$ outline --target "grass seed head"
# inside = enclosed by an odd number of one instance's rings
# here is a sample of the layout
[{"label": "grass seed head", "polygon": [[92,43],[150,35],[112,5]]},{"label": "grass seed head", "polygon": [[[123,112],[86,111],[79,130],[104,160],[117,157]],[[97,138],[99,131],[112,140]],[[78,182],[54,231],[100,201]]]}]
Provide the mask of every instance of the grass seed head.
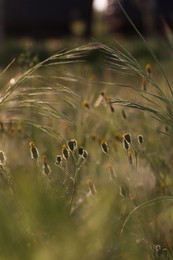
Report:
[{"label": "grass seed head", "polygon": [[78,150],[79,156],[82,156],[83,155],[83,151],[84,151],[83,147],[79,147]]},{"label": "grass seed head", "polygon": [[62,147],[62,155],[65,160],[67,160],[69,157],[69,152],[66,145],[64,144]]},{"label": "grass seed head", "polygon": [[106,142],[105,141],[101,141],[101,148],[104,153],[108,154],[109,150],[109,148]]},{"label": "grass seed head", "polygon": [[88,152],[85,150],[83,150],[82,157],[85,161],[86,160],[88,156]]},{"label": "grass seed head", "polygon": [[39,156],[39,154],[38,150],[35,146],[35,143],[33,142],[31,142],[29,143],[30,147],[31,158],[37,160]]},{"label": "grass seed head", "polygon": [[89,188],[90,195],[94,196],[96,193],[97,192],[95,186],[91,180],[89,178],[86,182]]},{"label": "grass seed head", "polygon": [[61,165],[62,163],[62,156],[61,155],[57,155],[55,163],[57,165]]},{"label": "grass seed head", "polygon": [[127,134],[123,134],[125,135],[123,136],[126,141],[130,144],[132,143],[132,141],[131,134],[129,133],[125,133]]},{"label": "grass seed head", "polygon": [[47,158],[46,155],[43,155],[43,167],[42,171],[44,175],[49,176],[51,173],[51,169],[47,162]]},{"label": "grass seed head", "polygon": [[123,138],[123,148],[128,151],[130,149],[130,145],[125,138],[124,140]]},{"label": "grass seed head", "polygon": [[146,70],[150,75],[151,73],[151,65],[150,64],[146,64]]},{"label": "grass seed head", "polygon": [[138,142],[141,146],[144,142],[144,139],[142,135],[139,135],[138,138]]},{"label": "grass seed head", "polygon": [[69,141],[68,140],[67,145],[68,149],[72,152],[76,150],[77,148],[77,141],[74,139]]},{"label": "grass seed head", "polygon": [[90,105],[88,101],[84,100],[83,100],[82,104],[84,108],[90,109]]}]

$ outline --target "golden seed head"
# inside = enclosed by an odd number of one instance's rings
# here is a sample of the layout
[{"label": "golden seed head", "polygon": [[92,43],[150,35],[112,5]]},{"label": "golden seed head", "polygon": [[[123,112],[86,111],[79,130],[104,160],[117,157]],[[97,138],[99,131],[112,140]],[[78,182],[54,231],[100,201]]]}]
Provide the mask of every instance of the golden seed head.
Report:
[{"label": "golden seed head", "polygon": [[105,141],[101,141],[101,148],[104,153],[108,154],[109,150],[109,148],[106,142]]},{"label": "golden seed head", "polygon": [[125,150],[129,150],[130,148],[130,146],[129,141],[128,143],[126,139],[124,139],[123,142],[123,147]]},{"label": "golden seed head", "polygon": [[55,164],[57,165],[61,165],[62,161],[62,156],[61,155],[57,155]]},{"label": "golden seed head", "polygon": [[76,150],[77,148],[77,141],[74,139],[69,141],[68,140],[67,145],[68,149],[72,152]]},{"label": "golden seed head", "polygon": [[85,150],[83,150],[82,157],[85,161],[86,160],[88,156],[88,152]]},{"label": "golden seed head", "polygon": [[90,109],[90,105],[88,101],[84,100],[83,100],[82,104],[84,108]]},{"label": "golden seed head", "polygon": [[39,153],[37,148],[35,147],[35,143],[34,142],[30,142],[29,144],[31,148],[30,147],[31,158],[37,160],[39,156]]},{"label": "golden seed head", "polygon": [[132,142],[131,134],[129,133],[127,133],[123,135],[124,138],[130,145]]},{"label": "golden seed head", "polygon": [[29,144],[32,149],[35,145],[36,144],[32,141],[30,142],[29,143]]},{"label": "golden seed head", "polygon": [[83,147],[79,147],[78,150],[79,156],[82,156],[83,155],[83,151],[84,151]]},{"label": "golden seed head", "polygon": [[151,65],[150,64],[146,64],[146,70],[150,75],[151,73]]},{"label": "golden seed head", "polygon": [[62,148],[62,155],[65,160],[67,160],[69,157],[69,152],[65,143],[64,145],[63,143]]},{"label": "golden seed head", "polygon": [[143,136],[141,135],[139,135],[138,138],[138,142],[141,146],[143,144],[144,140]]}]

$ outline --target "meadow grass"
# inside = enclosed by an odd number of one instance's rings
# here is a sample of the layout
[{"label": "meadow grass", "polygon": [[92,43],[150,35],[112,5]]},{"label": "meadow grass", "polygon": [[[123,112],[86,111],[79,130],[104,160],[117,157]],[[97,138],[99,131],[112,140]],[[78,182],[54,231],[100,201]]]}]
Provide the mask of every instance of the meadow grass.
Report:
[{"label": "meadow grass", "polygon": [[1,193],[0,222],[1,231],[0,240],[0,259],[87,259],[172,259],[173,244],[172,233],[172,204],[173,200],[172,191],[172,131],[173,127],[172,112],[172,101],[171,74],[169,81],[161,65],[155,58],[151,63],[152,54],[149,62],[139,61],[127,49],[118,44],[107,45],[96,42],[54,54],[39,63],[34,57],[28,59],[27,55],[22,56],[24,66],[17,67],[14,60],[1,72],[1,95],[0,99],[1,115],[0,128],[1,134],[0,155]]}]

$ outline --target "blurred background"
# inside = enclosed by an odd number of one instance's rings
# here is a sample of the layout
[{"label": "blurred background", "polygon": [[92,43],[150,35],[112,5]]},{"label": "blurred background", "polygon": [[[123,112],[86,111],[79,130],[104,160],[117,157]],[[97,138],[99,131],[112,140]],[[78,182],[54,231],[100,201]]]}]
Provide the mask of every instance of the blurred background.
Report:
[{"label": "blurred background", "polygon": [[[74,35],[79,34],[86,37],[90,36],[94,33],[93,26],[94,26],[93,22],[94,16],[96,12],[101,12],[103,17],[102,23],[106,23],[109,31],[114,33],[118,32],[128,35],[134,33],[132,27],[123,13],[119,4],[119,1],[115,0],[87,0],[83,1],[77,0],[66,0],[62,1],[44,0],[1,0],[1,12],[0,17],[1,27],[1,37],[6,36],[13,36],[15,37],[28,36],[36,38],[43,37],[58,37],[71,34]],[[167,27],[173,28],[173,4],[171,0],[164,1],[164,0],[125,0],[120,1],[123,7],[129,16],[141,32],[147,34],[164,31],[163,30]],[[78,30],[74,27],[78,25]],[[80,34],[78,31],[80,27]]]},{"label": "blurred background", "polygon": [[[128,20],[117,0],[65,0],[61,1],[47,0],[0,0],[0,41],[1,47],[0,54],[3,59],[5,52],[8,60],[12,58],[14,51],[18,53],[21,47],[30,45],[34,43],[41,44],[38,49],[43,48],[44,43],[55,51],[62,48],[68,48],[70,42],[76,45],[93,39],[108,41],[114,37],[123,37],[128,39],[137,35],[133,27]],[[160,37],[165,38],[172,43],[173,13],[173,2],[170,0],[122,0],[121,3],[125,11],[141,33],[146,37]],[[72,41],[62,41],[67,38],[72,38]],[[16,40],[18,46],[13,47]],[[7,54],[5,49],[8,49]]]}]

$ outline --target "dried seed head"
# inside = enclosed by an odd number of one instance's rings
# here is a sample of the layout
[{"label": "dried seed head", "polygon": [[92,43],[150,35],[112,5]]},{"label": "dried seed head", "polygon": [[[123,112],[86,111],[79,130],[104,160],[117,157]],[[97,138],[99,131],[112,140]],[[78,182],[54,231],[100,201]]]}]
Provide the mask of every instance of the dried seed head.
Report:
[{"label": "dried seed head", "polygon": [[57,165],[61,165],[62,163],[62,156],[61,155],[57,155],[55,164]]},{"label": "dried seed head", "polygon": [[156,245],[155,250],[156,256],[158,257],[162,255],[162,249],[161,245]]},{"label": "dried seed head", "polygon": [[125,140],[127,139],[123,139],[123,147],[125,150],[129,150],[130,148],[130,144]]},{"label": "dried seed head", "polygon": [[0,151],[0,163],[4,165],[6,162],[6,157],[3,151]]},{"label": "dried seed head", "polygon": [[62,155],[65,160],[67,160],[69,157],[69,152],[66,145],[64,144],[62,147]]},{"label": "dried seed head", "polygon": [[51,173],[51,169],[47,162],[47,158],[46,155],[43,155],[43,166],[42,173],[47,176],[49,176]]},{"label": "dried seed head", "polygon": [[151,73],[151,65],[150,64],[146,64],[146,70],[150,75]]},{"label": "dried seed head", "polygon": [[83,150],[82,157],[85,161],[86,160],[88,156],[88,152],[85,150]]},{"label": "dried seed head", "polygon": [[97,192],[95,186],[91,180],[89,178],[86,182],[89,188],[90,194],[90,195],[94,196],[96,193]]},{"label": "dried seed head", "polygon": [[101,148],[104,153],[108,154],[109,150],[109,148],[106,142],[102,141],[101,142]]},{"label": "dried seed head", "polygon": [[83,151],[84,151],[83,147],[79,147],[78,150],[79,156],[82,156],[83,155]]},{"label": "dried seed head", "polygon": [[83,100],[82,104],[84,108],[90,109],[90,104],[87,102],[89,101]]},{"label": "dried seed head", "polygon": [[29,143],[30,147],[31,158],[37,160],[39,156],[39,154],[38,150],[35,146],[35,143],[33,142],[31,142]]},{"label": "dried seed head", "polygon": [[139,135],[138,138],[138,142],[141,146],[143,144],[144,140],[143,136],[141,135]]},{"label": "dried seed head", "polygon": [[72,152],[76,150],[77,148],[77,141],[74,139],[73,139],[69,141],[68,140],[67,145],[68,149]]},{"label": "dried seed head", "polygon": [[127,134],[123,134],[125,135],[123,136],[126,141],[130,144],[132,143],[132,141],[131,134],[129,133],[125,133]]}]

